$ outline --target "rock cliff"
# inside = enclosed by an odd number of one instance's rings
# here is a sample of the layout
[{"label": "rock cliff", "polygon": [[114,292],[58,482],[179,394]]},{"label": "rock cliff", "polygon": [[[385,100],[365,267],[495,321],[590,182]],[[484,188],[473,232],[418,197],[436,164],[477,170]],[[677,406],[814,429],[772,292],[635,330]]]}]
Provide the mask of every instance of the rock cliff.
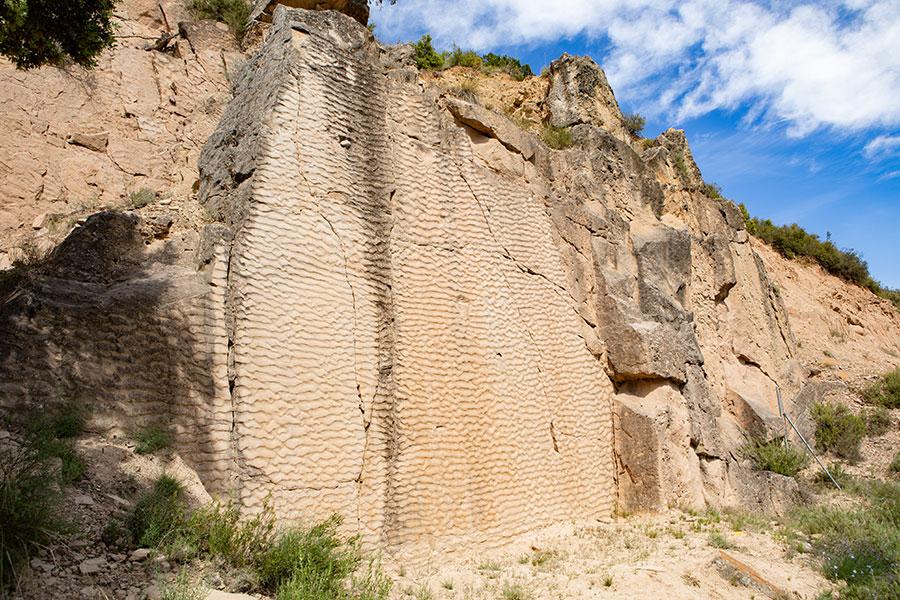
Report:
[{"label": "rock cliff", "polygon": [[[588,59],[566,56],[553,63],[546,78],[507,83],[517,107],[573,133],[573,146],[555,151],[497,107],[461,99],[417,72],[408,48],[381,46],[355,16],[259,2],[257,14],[268,23],[264,41],[239,69],[229,69],[218,50],[231,42],[196,38],[222,33],[210,23],[183,24],[173,54],[135,49],[133,59],[157,71],[144,109],[115,106],[116,115],[94,115],[89,126],[62,130],[34,119],[2,125],[22,148],[33,137],[57,152],[89,156],[91,169],[116,175],[102,191],[118,198],[140,185],[170,186],[172,198],[132,212],[103,211],[80,222],[48,256],[5,277],[0,290],[0,404],[14,410],[69,398],[93,406],[97,426],[114,427],[164,418],[177,432],[178,443],[211,491],[256,510],[268,499],[288,518],[322,518],[336,511],[367,540],[414,553],[435,544],[494,542],[549,523],[608,516],[614,510],[772,502],[791,489],[787,479],[751,471],[737,452],[747,435],[766,435],[777,422],[776,385],[787,400],[816,392],[800,359],[784,300],[766,268],[781,259],[756,250],[733,203],[708,197],[683,132],[670,130],[653,140],[632,139],[602,69]],[[91,178],[45,167],[45,152],[34,150],[1,182],[8,190],[20,173],[43,173],[16,197],[25,202],[58,178],[72,191]],[[124,139],[167,149],[160,162],[124,169],[112,149]],[[194,84],[218,99],[230,83],[234,94],[216,127],[198,114],[204,95],[179,92]],[[900,333],[900,321],[889,315],[879,321],[887,340]],[[121,99],[130,87],[120,81],[97,90]],[[42,77],[2,72],[32,90]],[[101,132],[107,123],[127,124],[126,134]],[[115,71],[121,49],[101,72]],[[203,140],[198,173],[191,165]]]}]

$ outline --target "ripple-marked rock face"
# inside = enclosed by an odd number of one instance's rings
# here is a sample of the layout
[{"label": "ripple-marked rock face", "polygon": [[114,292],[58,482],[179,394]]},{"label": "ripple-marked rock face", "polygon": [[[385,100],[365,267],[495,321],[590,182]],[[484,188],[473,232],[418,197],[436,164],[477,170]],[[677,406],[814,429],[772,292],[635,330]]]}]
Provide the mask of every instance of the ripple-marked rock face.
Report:
[{"label": "ripple-marked rock face", "polygon": [[[69,398],[93,406],[96,425],[120,426],[162,419],[175,430],[176,443],[212,492],[257,510],[269,498],[282,517],[315,519],[339,512],[347,528],[389,548],[420,555],[434,544],[492,544],[541,525],[606,516],[611,510],[779,502],[792,488],[753,472],[736,457],[745,433],[766,435],[777,421],[776,385],[788,400],[818,393],[804,382],[788,317],[733,203],[707,197],[683,132],[668,130],[653,140],[635,140],[621,127],[621,113],[600,67],[588,59],[567,56],[554,63],[545,81],[491,80],[491,98],[512,98],[536,117],[570,129],[574,146],[554,151],[498,109],[454,97],[412,66],[408,49],[382,47],[358,21],[341,13],[273,7],[267,39],[232,80],[234,97],[199,158],[199,203],[184,194],[130,213],[104,212],[84,220],[45,260],[0,281],[0,407],[22,410]],[[77,151],[101,154],[113,146],[112,136],[92,133],[70,138]],[[202,214],[206,224],[199,231],[185,225],[183,214]],[[213,31],[210,23],[182,26],[188,31]],[[194,35],[199,54],[210,50]]]}]

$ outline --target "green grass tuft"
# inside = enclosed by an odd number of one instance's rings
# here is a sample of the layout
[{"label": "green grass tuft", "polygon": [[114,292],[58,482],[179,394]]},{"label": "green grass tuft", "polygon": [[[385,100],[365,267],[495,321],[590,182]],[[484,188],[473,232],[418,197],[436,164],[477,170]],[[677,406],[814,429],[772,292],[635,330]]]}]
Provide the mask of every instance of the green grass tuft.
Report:
[{"label": "green grass tuft", "polygon": [[807,455],[790,444],[786,444],[781,440],[762,441],[758,439],[749,441],[744,447],[744,452],[753,460],[755,467],[759,470],[769,471],[792,477],[808,465],[809,459]]},{"label": "green grass tuft", "polygon": [[542,129],[541,136],[546,145],[554,149],[564,149],[570,147],[573,143],[571,132],[568,127],[555,127],[549,124],[545,124]]},{"label": "green grass tuft", "polygon": [[889,472],[896,476],[896,475],[900,475],[900,450],[894,456],[888,468]]},{"label": "green grass tuft", "polygon": [[866,429],[866,433],[871,436],[879,436],[885,434],[891,429],[892,421],[891,414],[889,410],[883,406],[879,405],[871,408],[865,412]]},{"label": "green grass tuft", "polygon": [[135,442],[135,452],[139,454],[150,454],[162,449],[167,448],[171,445],[171,437],[169,431],[161,425],[156,423],[152,423],[139,428],[132,434]]},{"label": "green grass tuft", "polygon": [[185,521],[187,506],[182,485],[171,476],[162,475],[153,483],[152,487],[139,498],[126,524],[127,528],[131,532],[134,543],[148,547],[156,547],[172,539]]},{"label": "green grass tuft", "polygon": [[198,18],[221,21],[227,25],[238,42],[243,41],[252,7],[248,0],[191,0],[189,8]]},{"label": "green grass tuft", "polygon": [[866,424],[863,418],[853,414],[845,405],[824,402],[814,404],[811,410],[811,415],[816,425],[816,448],[821,451],[830,452],[844,459],[855,460],[859,459],[859,447],[866,430]]},{"label": "green grass tuft", "polygon": [[733,547],[733,545],[727,537],[720,532],[714,531],[710,533],[708,540],[709,545],[715,548],[724,549],[728,549]]}]

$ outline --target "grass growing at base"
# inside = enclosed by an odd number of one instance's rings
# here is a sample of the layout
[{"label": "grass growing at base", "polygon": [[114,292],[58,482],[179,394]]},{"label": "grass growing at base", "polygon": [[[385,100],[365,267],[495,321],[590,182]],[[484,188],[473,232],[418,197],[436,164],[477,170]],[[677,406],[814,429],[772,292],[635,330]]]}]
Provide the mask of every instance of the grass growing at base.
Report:
[{"label": "grass growing at base", "polygon": [[786,444],[781,440],[766,441],[757,439],[749,441],[744,447],[744,451],[753,461],[756,469],[769,471],[792,477],[808,465],[809,459],[807,455],[790,444]]},{"label": "grass growing at base", "polygon": [[78,479],[84,474],[85,464],[74,448],[74,438],[82,432],[87,420],[87,414],[75,403],[67,403],[32,421],[23,433],[21,444],[5,443],[0,449],[0,594],[15,579],[17,570],[22,563],[26,562],[34,550],[68,528],[60,511],[61,487]]},{"label": "grass growing at base", "polygon": [[345,538],[339,534],[341,519],[335,516],[308,528],[289,528],[278,531],[272,509],[267,505],[255,516],[243,519],[237,506],[214,503],[188,514],[182,486],[169,476],[161,476],[138,501],[127,524],[135,543],[160,549],[169,556],[179,556],[182,560],[198,558],[212,560],[221,565],[251,572],[259,590],[279,600],[386,600],[391,589],[391,581],[383,574],[380,563],[362,552],[359,537]]},{"label": "grass growing at base", "polygon": [[160,424],[152,423],[136,429],[133,435],[135,443],[135,452],[139,454],[149,454],[165,448],[169,447],[171,443],[171,437],[169,431]]},{"label": "grass growing at base", "polygon": [[853,414],[845,405],[823,402],[814,404],[810,413],[816,425],[815,435],[816,441],[816,448],[821,451],[831,452],[837,456],[850,460],[857,460],[859,456],[859,449],[862,438],[866,431],[866,422],[862,417]]},{"label": "grass growing at base", "polygon": [[891,415],[889,410],[883,406],[879,405],[871,408],[865,412],[866,430],[867,435],[874,436],[879,436],[885,434],[890,430],[892,423]]},{"label": "grass growing at base", "polygon": [[808,538],[814,552],[822,562],[822,571],[830,580],[846,582],[847,586],[841,593],[841,599],[886,598],[900,597],[900,485],[871,480],[849,480],[845,486],[847,491],[860,497],[864,501],[860,507],[851,509],[826,506],[807,506],[795,508],[789,516],[787,530],[789,535],[802,535]]}]

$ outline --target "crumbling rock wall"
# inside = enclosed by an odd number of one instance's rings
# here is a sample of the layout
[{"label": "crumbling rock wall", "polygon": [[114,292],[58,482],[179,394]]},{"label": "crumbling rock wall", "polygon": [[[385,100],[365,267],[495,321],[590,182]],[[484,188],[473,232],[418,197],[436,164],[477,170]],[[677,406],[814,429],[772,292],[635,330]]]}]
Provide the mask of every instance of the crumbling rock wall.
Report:
[{"label": "crumbling rock wall", "polygon": [[769,434],[777,385],[791,399],[804,385],[784,309],[732,203],[707,197],[683,133],[671,130],[648,142],[631,138],[602,70],[590,60],[565,56],[551,66],[542,99],[522,99],[557,125],[571,127],[575,146],[555,152],[497,111],[447,95],[420,78],[405,48],[382,48],[359,22],[340,13],[273,7],[266,41],[233,79],[235,95],[199,158],[200,200],[209,222],[198,231],[167,228],[165,215],[106,213],[90,218],[23,280],[5,284],[0,300],[0,399],[5,407],[40,405],[72,394],[94,405],[100,418],[121,425],[164,415],[178,429],[178,445],[214,493],[234,495],[252,511],[269,499],[284,517],[313,519],[339,512],[347,528],[388,547],[416,552],[436,543],[492,543],[556,521],[602,517],[614,509],[776,501],[786,482],[752,472],[738,460],[745,433]]}]

